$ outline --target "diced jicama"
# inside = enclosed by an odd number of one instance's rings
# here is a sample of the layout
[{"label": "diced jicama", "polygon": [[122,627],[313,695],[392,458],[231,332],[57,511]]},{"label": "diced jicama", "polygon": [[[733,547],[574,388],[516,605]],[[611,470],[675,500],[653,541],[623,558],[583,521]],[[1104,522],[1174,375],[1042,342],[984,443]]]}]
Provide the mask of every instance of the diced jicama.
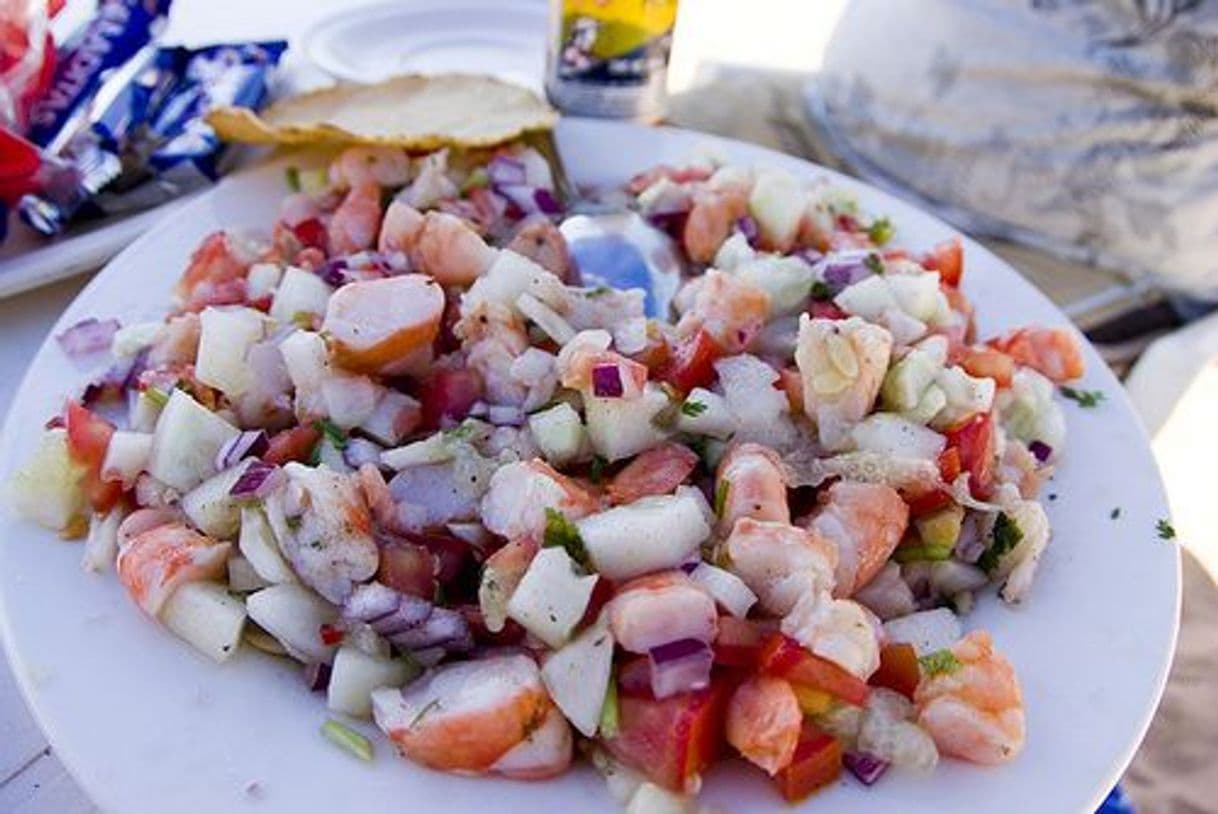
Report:
[{"label": "diced jicama", "polygon": [[182,390],[174,389],[158,419],[146,470],[156,479],[181,492],[186,492],[216,472],[214,462],[220,447],[240,433],[237,429],[217,414],[206,409]]},{"label": "diced jicama", "polygon": [[401,687],[418,674],[419,668],[410,661],[371,655],[350,644],[338,649],[332,667],[327,692],[327,705],[330,710],[364,719],[370,718],[372,710],[371,695],[374,690],[384,687]]},{"label": "diced jicama", "polygon": [[228,586],[231,591],[238,593],[247,593],[268,587],[270,583],[261,577],[245,557],[239,555],[230,557],[227,562],[228,580]]},{"label": "diced jicama", "polygon": [[160,618],[168,629],[216,662],[224,662],[237,651],[246,619],[246,611],[241,601],[233,597],[220,584],[209,582],[193,582],[182,585],[172,594],[163,607]]},{"label": "diced jicama", "polygon": [[616,461],[639,453],[664,440],[667,434],[654,421],[657,415],[670,405],[668,396],[654,383],[649,382],[639,398],[601,398],[585,395],[584,402],[588,436],[595,452],[610,461]]},{"label": "diced jicama", "polygon": [[301,315],[312,316],[320,316],[324,314],[333,288],[327,284],[317,275],[296,267],[287,267],[275,293],[269,313],[272,318],[282,323],[291,323]]},{"label": "diced jicama", "polygon": [[241,509],[239,501],[229,493],[247,468],[249,462],[242,462],[213,476],[182,496],[181,507],[193,525],[214,539],[222,540],[234,538],[239,530]]},{"label": "diced jicama", "polygon": [[81,485],[82,469],[72,461],[69,455],[66,431],[61,428],[54,428],[44,432],[39,445],[27,463],[13,475],[8,485],[12,505],[18,513],[50,529],[60,530],[65,528],[85,510],[85,498]]},{"label": "diced jicama", "polygon": [[912,645],[920,657],[952,645],[962,636],[962,629],[958,617],[945,607],[932,610],[919,612],[887,621],[883,626],[889,644],[906,643]]},{"label": "diced jicama", "polygon": [[568,404],[564,402],[552,407],[530,415],[527,422],[534,441],[548,462],[555,466],[563,466],[578,458],[583,452],[587,443],[587,435],[577,412]]},{"label": "diced jicama", "polygon": [[734,275],[743,281],[769,294],[772,314],[776,316],[800,312],[808,299],[814,276],[813,266],[799,257],[764,256],[741,265],[734,270]]},{"label": "diced jicama", "polygon": [[125,489],[131,487],[138,476],[146,467],[151,449],[153,437],[151,433],[117,430],[111,436],[101,468],[101,476],[103,480],[116,481],[122,484]]},{"label": "diced jicama", "polygon": [[256,506],[243,506],[240,510],[240,532],[238,540],[238,548],[257,573],[268,582],[276,584],[296,581],[296,577],[284,557],[262,509]]},{"label": "diced jicama", "polygon": [[897,415],[886,413],[875,413],[854,426],[851,435],[859,451],[878,453],[893,458],[909,458],[936,459],[946,446],[946,440],[944,436],[924,426]]},{"label": "diced jicama", "polygon": [[195,367],[196,378],[201,382],[219,390],[231,398],[240,397],[254,382],[254,373],[246,359],[250,347],[264,338],[267,322],[265,315],[261,312],[247,307],[226,306],[205,308],[200,315],[200,335]]},{"label": "diced jicama", "polygon": [[546,659],[541,670],[542,679],[551,697],[574,727],[589,738],[596,734],[611,674],[614,640],[603,617]]},{"label": "diced jicama", "polygon": [[690,391],[682,404],[677,421],[677,429],[682,432],[698,435],[705,435],[721,439],[729,438],[736,431],[736,420],[723,396],[699,387]]},{"label": "diced jicama", "polygon": [[621,580],[659,570],[676,567],[686,561],[710,535],[711,529],[703,510],[704,500],[692,487],[679,487],[675,495],[647,497],[634,502],[582,518],[576,525],[595,569],[610,580]]},{"label": "diced jicama", "polygon": [[748,203],[749,213],[755,220],[759,229],[762,244],[764,248],[785,252],[791,248],[798,232],[805,206],[805,194],[794,176],[780,171],[764,171],[759,174],[752,188]]},{"label": "diced jicama", "polygon": [[278,640],[290,655],[303,662],[331,662],[336,646],[324,643],[320,634],[321,626],[334,623],[338,617],[337,609],[312,591],[296,583],[284,583],[265,588],[250,595],[247,600],[247,607],[250,618]]},{"label": "diced jicama", "polygon": [[585,576],[576,573],[575,564],[563,548],[551,547],[538,552],[507,604],[507,615],[554,649],[563,646],[575,626],[583,616],[598,578],[594,575]]}]

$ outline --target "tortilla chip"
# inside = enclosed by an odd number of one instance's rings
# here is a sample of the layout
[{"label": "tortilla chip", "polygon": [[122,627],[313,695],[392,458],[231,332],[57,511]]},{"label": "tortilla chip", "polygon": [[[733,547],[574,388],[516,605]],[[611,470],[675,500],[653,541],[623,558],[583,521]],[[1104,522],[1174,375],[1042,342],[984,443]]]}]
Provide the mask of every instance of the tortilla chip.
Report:
[{"label": "tortilla chip", "polygon": [[221,138],[232,141],[296,145],[311,144],[382,144],[426,152],[443,147],[489,147],[517,138],[528,132],[553,128],[558,114],[532,91],[486,76],[448,74],[431,76],[403,75],[370,85],[343,85],[288,98],[269,107],[260,115],[247,108],[229,107],[213,109],[206,119]]}]

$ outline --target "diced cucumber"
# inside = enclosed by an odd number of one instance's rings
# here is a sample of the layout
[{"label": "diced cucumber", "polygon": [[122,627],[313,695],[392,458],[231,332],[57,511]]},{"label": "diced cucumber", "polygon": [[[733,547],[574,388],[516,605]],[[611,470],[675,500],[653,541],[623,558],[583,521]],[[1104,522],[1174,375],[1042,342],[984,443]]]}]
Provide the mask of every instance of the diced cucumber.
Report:
[{"label": "diced cucumber", "polygon": [[947,549],[949,553],[954,548],[959,537],[965,512],[963,507],[954,503],[944,508],[917,518],[914,522],[919,536],[925,545],[936,550]]},{"label": "diced cucumber", "polygon": [[541,671],[542,679],[551,697],[574,727],[588,737],[593,737],[597,732],[611,676],[614,641],[605,617],[598,620],[546,659]]},{"label": "diced cucumber", "polygon": [[326,283],[317,275],[297,267],[289,266],[285,271],[276,290],[269,313],[272,318],[282,323],[290,324],[299,315],[303,314],[320,316],[325,314],[330,297],[334,289]]},{"label": "diced cucumber", "polygon": [[270,583],[261,577],[245,557],[239,555],[230,557],[227,562],[228,586],[231,591],[238,593],[248,593],[268,587]]},{"label": "diced cucumber", "polygon": [[988,377],[977,378],[970,375],[957,365],[941,369],[937,374],[936,383],[944,392],[948,405],[935,416],[933,426],[940,429],[952,426],[961,420],[975,414],[989,412],[993,404],[996,392],[996,382]]},{"label": "diced cucumber", "polygon": [[141,472],[145,469],[151,449],[153,435],[149,433],[118,430],[112,434],[101,469],[101,475],[104,480],[116,481],[122,484],[125,489],[130,487]]},{"label": "diced cucumber", "polygon": [[641,396],[632,399],[620,398],[600,398],[588,395],[584,396],[587,432],[594,451],[611,462],[635,455],[663,441],[667,435],[664,430],[656,426],[652,419],[669,406],[668,396],[657,385],[649,382]]},{"label": "diced cucumber", "polygon": [[796,237],[806,204],[806,194],[792,174],[776,171],[764,171],[759,174],[752,188],[748,202],[749,212],[755,220],[764,241],[772,247],[789,248]]},{"label": "diced cucumber", "polygon": [[772,315],[777,316],[801,312],[810,294],[814,273],[812,265],[798,257],[765,256],[738,266],[733,274],[747,283],[768,293],[770,297]]},{"label": "diced cucumber", "polygon": [[242,506],[240,510],[240,532],[238,540],[238,548],[261,578],[273,584],[296,582],[296,576],[288,564],[281,551],[263,510],[256,506]]},{"label": "diced cucumber", "polygon": [[160,618],[168,629],[216,662],[224,662],[237,651],[246,619],[246,610],[241,601],[233,597],[219,584],[208,582],[191,582],[183,585],[173,592],[161,611]]},{"label": "diced cucumber", "polygon": [[693,495],[690,487],[681,487],[675,495],[653,496],[582,518],[576,524],[587,551],[597,571],[610,580],[620,580],[667,568],[675,568],[687,560],[710,535],[711,529],[704,512],[705,500]]},{"label": "diced cucumber", "polygon": [[914,347],[901,359],[893,364],[888,371],[882,384],[881,395],[883,405],[886,409],[899,412],[911,410],[917,407],[925,392],[934,381],[941,367],[931,352]]},{"label": "diced cucumber", "polygon": [[924,426],[892,413],[876,413],[858,423],[850,433],[859,450],[877,453],[894,458],[905,458],[936,459],[946,446],[946,439],[940,434]]},{"label": "diced cucumber", "polygon": [[238,500],[232,497],[229,493],[248,466],[248,461],[244,461],[208,479],[181,497],[181,507],[194,526],[210,537],[219,540],[235,539],[240,526],[241,507]]},{"label": "diced cucumber", "polygon": [[336,648],[323,642],[320,635],[321,625],[334,623],[337,619],[337,609],[315,593],[296,583],[282,583],[261,590],[249,595],[246,603],[250,618],[279,641],[291,656],[303,662],[331,662]]},{"label": "diced cucumber", "polygon": [[350,644],[339,648],[335,656],[327,691],[327,705],[330,710],[366,720],[372,716],[371,694],[374,690],[384,687],[400,688],[418,675],[420,668],[415,664],[404,659],[384,658],[370,655]]},{"label": "diced cucumber", "polygon": [[237,398],[252,386],[255,374],[246,360],[249,348],[265,336],[267,321],[263,313],[251,308],[236,306],[206,307],[200,314],[200,335],[195,367],[196,378],[201,382],[219,390],[231,398]]},{"label": "diced cucumber", "polygon": [[568,403],[561,403],[548,409],[534,413],[528,417],[528,425],[534,441],[548,462],[556,466],[563,466],[579,458],[584,451],[588,442],[584,427],[577,412]]},{"label": "diced cucumber", "polygon": [[923,394],[915,407],[902,413],[907,419],[919,424],[930,424],[935,418],[947,405],[947,398],[943,391],[938,385],[932,384]]},{"label": "diced cucumber", "polygon": [[723,439],[729,438],[736,429],[736,419],[723,396],[700,387],[696,387],[689,392],[681,406],[677,420],[677,429],[685,433]]},{"label": "diced cucumber", "polygon": [[11,504],[19,514],[53,530],[65,529],[85,512],[85,498],[80,482],[84,471],[70,459],[65,429],[54,428],[44,431],[39,445],[27,463],[12,476],[8,484]]},{"label": "diced cucumber", "polygon": [[218,415],[206,409],[182,390],[174,389],[158,419],[146,470],[156,479],[183,493],[188,491],[216,472],[214,462],[217,453],[224,444],[239,434],[238,430]]},{"label": "diced cucumber", "polygon": [[576,573],[574,562],[562,547],[546,547],[534,557],[507,605],[507,615],[552,648],[558,648],[565,643],[573,628],[583,616],[598,578],[596,575],[582,576]]}]

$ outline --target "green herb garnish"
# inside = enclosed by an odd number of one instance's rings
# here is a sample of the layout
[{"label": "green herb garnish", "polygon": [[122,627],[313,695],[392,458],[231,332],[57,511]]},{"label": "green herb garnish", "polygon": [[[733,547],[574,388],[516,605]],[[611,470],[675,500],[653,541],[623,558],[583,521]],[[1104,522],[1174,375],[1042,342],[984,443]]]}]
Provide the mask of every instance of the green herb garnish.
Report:
[{"label": "green herb garnish", "polygon": [[294,193],[299,193],[302,189],[301,185],[300,172],[297,167],[291,166],[286,168],[284,173],[286,183],[290,191]]},{"label": "green herb garnish", "polygon": [[467,420],[448,430],[444,431],[444,439],[451,441],[469,441],[474,437],[478,430],[478,425],[472,421]]},{"label": "green herb garnish", "polygon": [[1171,523],[1166,519],[1159,519],[1156,523],[1156,529],[1159,539],[1167,541],[1172,540],[1176,538],[1176,531]]},{"label": "green herb garnish", "polygon": [[562,547],[573,560],[581,564],[587,564],[587,553],[582,539],[576,526],[564,515],[556,509],[547,507],[545,511],[546,522],[543,543],[544,547]]},{"label": "green herb garnish", "polygon": [[1005,513],[1000,512],[995,521],[992,533],[993,541],[977,561],[977,566],[987,573],[992,572],[996,568],[1003,557],[1015,548],[1018,543],[1023,539],[1023,534],[1017,523]]},{"label": "green herb garnish", "polygon": [[826,282],[819,280],[812,282],[810,293],[812,299],[816,301],[827,301],[831,299],[833,295],[832,290]]},{"label": "green herb garnish", "polygon": [[717,518],[722,519],[726,503],[729,495],[731,484],[726,480],[721,480],[716,486],[714,497],[714,513]]},{"label": "green herb garnish", "polygon": [[600,455],[595,455],[590,463],[589,477],[594,484],[599,484],[603,481],[605,470],[609,463],[607,459]]},{"label": "green herb garnish", "polygon": [[1093,408],[1106,398],[1105,394],[1099,390],[1079,390],[1068,386],[1064,386],[1059,389],[1063,396],[1076,402],[1083,408]]},{"label": "green herb garnish", "polygon": [[950,674],[961,668],[962,664],[952,651],[945,648],[926,655],[919,658],[919,664],[923,672],[930,677],[942,674]]},{"label": "green herb garnish", "polygon": [[163,408],[167,403],[169,399],[169,395],[157,388],[152,387],[148,387],[144,392],[145,397],[155,406]]},{"label": "green herb garnish", "polygon": [[895,228],[887,216],[878,219],[872,222],[867,231],[870,240],[877,246],[882,246],[891,240],[895,232]]},{"label": "green herb garnish", "polygon": [[361,760],[368,761],[373,760],[373,743],[363,735],[340,722],[333,719],[328,719],[321,728],[322,735],[328,740]]},{"label": "green herb garnish", "polygon": [[704,413],[708,406],[703,402],[687,399],[681,405],[680,412],[687,417],[696,417]]},{"label": "green herb garnish", "polygon": [[619,725],[619,715],[618,692],[616,680],[611,676],[603,703],[598,726],[598,735],[607,738],[612,738],[618,733]]},{"label": "green herb garnish", "polygon": [[489,173],[482,167],[478,167],[471,171],[459,189],[462,194],[466,194],[473,189],[487,187],[490,183]]},{"label": "green herb garnish", "polygon": [[440,708],[441,704],[440,699],[432,699],[418,712],[408,725],[408,729],[412,729],[418,724],[431,712],[436,709]]},{"label": "green herb garnish", "polygon": [[324,438],[330,442],[332,446],[339,450],[345,449],[348,439],[347,434],[329,419],[321,419],[315,422],[315,426],[322,434]]},{"label": "green herb garnish", "polygon": [[867,269],[878,275],[883,275],[885,272],[884,264],[880,256],[876,253],[872,253],[867,255],[863,262]]},{"label": "green herb garnish", "polygon": [[585,295],[588,298],[595,298],[604,296],[612,293],[613,289],[606,286],[599,286],[586,292]]},{"label": "green herb garnish", "polygon": [[295,311],[292,315],[290,320],[295,326],[304,330],[312,330],[314,322],[314,316],[311,312],[305,311]]}]

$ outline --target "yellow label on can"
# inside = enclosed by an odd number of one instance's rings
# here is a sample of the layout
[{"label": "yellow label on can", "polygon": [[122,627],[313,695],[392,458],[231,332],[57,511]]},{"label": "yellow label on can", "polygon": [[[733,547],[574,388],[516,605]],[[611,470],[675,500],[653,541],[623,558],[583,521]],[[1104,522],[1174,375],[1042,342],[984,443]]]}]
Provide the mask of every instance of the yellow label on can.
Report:
[{"label": "yellow label on can", "polygon": [[676,20],[678,0],[561,0],[561,22],[558,67],[560,76],[575,77],[615,84],[643,84],[657,70],[664,71],[671,44],[672,31]]}]

